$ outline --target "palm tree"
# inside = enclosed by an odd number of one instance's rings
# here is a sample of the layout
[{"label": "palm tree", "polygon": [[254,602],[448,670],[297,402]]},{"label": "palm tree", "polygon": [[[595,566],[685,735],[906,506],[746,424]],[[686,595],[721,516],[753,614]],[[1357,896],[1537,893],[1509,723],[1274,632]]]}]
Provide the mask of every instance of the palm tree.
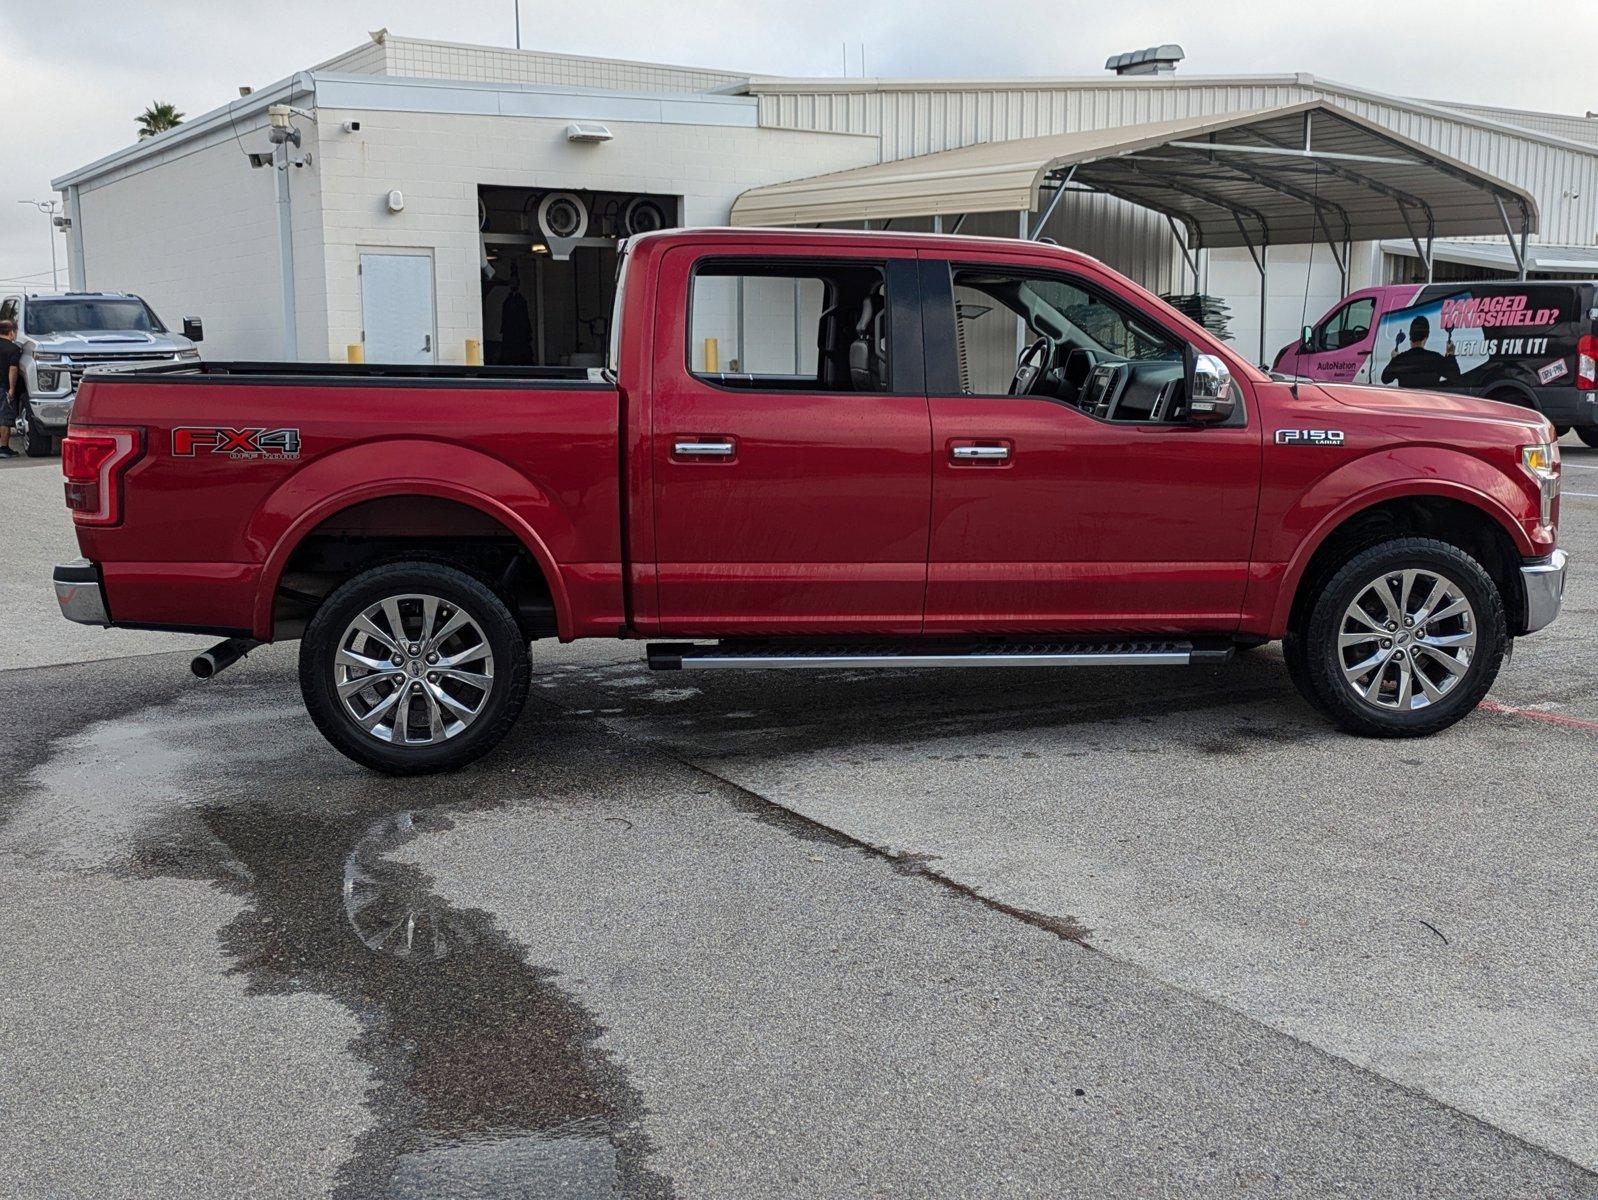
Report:
[{"label": "palm tree", "polygon": [[185,115],[177,110],[171,103],[152,102],[152,105],[135,119],[139,130],[138,137],[142,140],[173,128],[182,123]]}]

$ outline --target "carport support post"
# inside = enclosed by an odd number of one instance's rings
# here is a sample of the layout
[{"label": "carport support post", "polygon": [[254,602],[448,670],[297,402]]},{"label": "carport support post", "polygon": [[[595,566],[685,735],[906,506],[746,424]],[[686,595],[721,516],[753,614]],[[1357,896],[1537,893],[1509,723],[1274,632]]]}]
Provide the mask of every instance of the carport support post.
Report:
[{"label": "carport support post", "polygon": [[1527,244],[1529,223],[1523,208],[1520,236],[1518,243],[1511,225],[1502,198],[1495,193],[1494,198],[1504,231],[1517,265],[1517,278],[1523,282],[1527,276]]},{"label": "carport support post", "polygon": [[274,145],[273,165],[276,176],[278,237],[280,252],[280,270],[284,331],[284,359],[291,362],[298,360],[297,323],[297,307],[295,285],[291,199],[289,173],[291,168],[289,143],[285,141]]},{"label": "carport support post", "polygon": [[1268,227],[1262,230],[1263,234],[1257,251],[1240,214],[1234,210],[1232,216],[1240,235],[1256,266],[1260,276],[1260,321],[1258,340],[1260,365],[1264,368],[1266,355],[1266,327],[1268,292]]}]

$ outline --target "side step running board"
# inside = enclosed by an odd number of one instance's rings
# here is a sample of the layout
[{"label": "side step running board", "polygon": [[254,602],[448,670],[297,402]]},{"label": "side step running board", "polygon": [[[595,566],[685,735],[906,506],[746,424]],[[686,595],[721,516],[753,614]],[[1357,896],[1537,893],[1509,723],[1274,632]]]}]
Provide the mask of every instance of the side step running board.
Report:
[{"label": "side step running board", "polygon": [[1232,656],[1233,646],[1225,641],[1203,644],[1182,641],[917,643],[857,643],[725,642],[713,645],[690,643],[650,643],[647,648],[648,666],[653,670],[732,669],[832,669],[982,667],[1180,666],[1224,662]]}]

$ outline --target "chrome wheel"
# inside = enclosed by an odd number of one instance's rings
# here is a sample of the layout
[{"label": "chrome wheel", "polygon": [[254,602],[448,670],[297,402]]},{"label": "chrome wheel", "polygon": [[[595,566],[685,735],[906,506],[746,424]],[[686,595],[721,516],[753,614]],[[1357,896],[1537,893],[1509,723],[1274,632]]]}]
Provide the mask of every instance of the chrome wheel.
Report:
[{"label": "chrome wheel", "polygon": [[393,745],[424,746],[446,741],[464,732],[483,712],[494,686],[493,652],[481,626],[465,610],[432,594],[404,594],[388,597],[366,608],[345,627],[333,665],[335,690],[346,713],[368,736]]},{"label": "chrome wheel", "polygon": [[1421,568],[1386,572],[1365,586],[1345,611],[1339,627],[1338,655],[1346,685],[1366,704],[1403,711],[1425,708],[1446,697],[1466,677],[1477,647],[1476,613],[1460,586],[1436,572]]}]

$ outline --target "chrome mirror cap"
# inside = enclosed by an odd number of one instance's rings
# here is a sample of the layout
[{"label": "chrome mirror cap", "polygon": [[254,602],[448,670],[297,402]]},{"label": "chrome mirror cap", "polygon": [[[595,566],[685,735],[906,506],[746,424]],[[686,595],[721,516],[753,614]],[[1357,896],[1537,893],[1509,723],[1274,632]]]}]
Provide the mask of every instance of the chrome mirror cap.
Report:
[{"label": "chrome mirror cap", "polygon": [[1235,405],[1235,393],[1232,379],[1224,361],[1215,355],[1200,353],[1195,356],[1187,406],[1188,418],[1196,424],[1215,424],[1231,418]]}]

